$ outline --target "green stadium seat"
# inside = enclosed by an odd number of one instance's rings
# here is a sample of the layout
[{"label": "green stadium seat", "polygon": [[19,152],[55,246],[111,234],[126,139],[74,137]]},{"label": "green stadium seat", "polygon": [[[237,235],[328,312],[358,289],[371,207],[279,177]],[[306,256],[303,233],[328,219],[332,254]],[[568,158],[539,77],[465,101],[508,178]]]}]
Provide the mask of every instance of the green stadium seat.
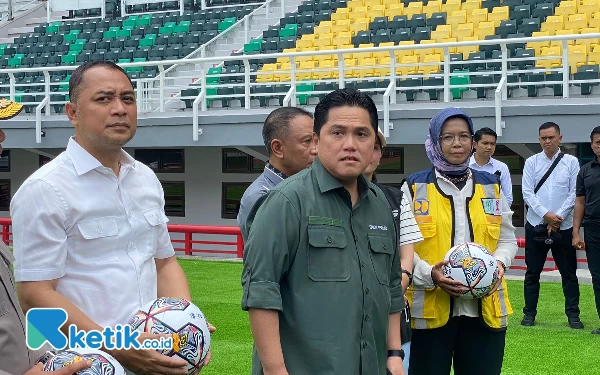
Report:
[{"label": "green stadium seat", "polygon": [[283,38],[284,37],[295,37],[297,34],[298,29],[298,25],[296,24],[289,24],[284,27],[284,28],[280,30],[280,32],[279,36]]},{"label": "green stadium seat", "polygon": [[462,92],[466,91],[470,83],[470,76],[466,75],[470,71],[466,70],[454,70],[453,73],[464,73],[464,75],[454,75],[450,77],[450,82],[449,82],[451,86],[459,86],[457,87],[453,87],[450,89],[454,100],[462,98]]},{"label": "green stadium seat", "polygon": [[137,21],[139,17],[136,15],[132,15],[127,18],[127,19],[123,21],[123,26],[130,26],[134,27],[137,26]]},{"label": "green stadium seat", "polygon": [[140,39],[139,43],[139,47],[152,47],[154,44],[154,39],[150,39],[144,38],[145,39]]},{"label": "green stadium seat", "polygon": [[63,40],[66,42],[72,42],[78,39],[76,34],[65,34]]},{"label": "green stadium seat", "polygon": [[114,30],[108,30],[103,32],[103,38],[106,39],[112,39],[116,38],[116,36],[117,32]]},{"label": "green stadium seat", "polygon": [[179,24],[174,27],[173,32],[178,33],[185,33],[189,32],[191,22],[189,21],[181,21]]},{"label": "green stadium seat", "polygon": [[63,55],[61,58],[61,63],[63,64],[70,65],[74,65],[76,61],[76,55],[68,54],[67,55]]},{"label": "green stadium seat", "polygon": [[117,31],[116,36],[118,38],[124,37],[126,38],[130,38],[131,36],[131,30],[127,29],[125,29]]},{"label": "green stadium seat", "polygon": [[248,43],[244,45],[244,54],[247,54],[251,52],[260,52],[262,43],[262,39],[256,39],[252,40]]},{"label": "green stadium seat", "polygon": [[226,18],[221,22],[219,24],[218,31],[219,33],[223,32],[232,26],[236,23],[236,18]]},{"label": "green stadium seat", "polygon": [[152,16],[151,14],[144,14],[136,20],[136,26],[138,27],[142,26],[149,25],[151,24]]},{"label": "green stadium seat", "polygon": [[220,84],[220,76],[222,72],[222,68],[220,67],[214,67],[208,69],[206,79],[207,85],[216,85]]}]

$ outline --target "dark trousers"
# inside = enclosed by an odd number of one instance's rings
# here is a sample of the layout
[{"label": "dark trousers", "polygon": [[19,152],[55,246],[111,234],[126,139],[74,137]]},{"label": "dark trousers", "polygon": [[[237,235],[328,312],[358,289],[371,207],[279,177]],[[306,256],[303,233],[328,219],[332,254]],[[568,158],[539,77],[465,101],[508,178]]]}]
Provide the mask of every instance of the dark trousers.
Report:
[{"label": "dark trousers", "polygon": [[[454,375],[500,375],[504,354],[506,331],[493,331],[483,325],[480,318],[474,318],[461,316],[451,318],[445,326],[434,329],[415,329],[412,334],[410,362],[409,367],[409,375],[441,375],[450,374],[451,366],[454,366]],[[486,366],[481,366],[482,362]]]},{"label": "dark trousers", "polygon": [[[576,251],[572,244],[572,228],[560,231],[562,238],[561,244],[553,244],[551,248],[554,260],[561,276],[563,293],[565,297],[565,312],[568,317],[574,318],[579,317],[580,312],[579,307],[579,300],[580,296],[578,280],[576,274]],[[525,305],[523,309],[523,314],[536,317],[540,286],[539,279],[545,263],[549,249],[547,246],[534,243],[533,239],[534,235],[534,227],[530,224],[526,222],[525,229],[526,234],[525,255],[525,260],[527,268],[524,283],[524,293]]]},{"label": "dark trousers", "polygon": [[593,291],[594,289],[596,308],[600,318],[600,227],[590,225],[586,225],[584,232],[586,248],[586,254],[588,262],[588,267],[592,277]]}]

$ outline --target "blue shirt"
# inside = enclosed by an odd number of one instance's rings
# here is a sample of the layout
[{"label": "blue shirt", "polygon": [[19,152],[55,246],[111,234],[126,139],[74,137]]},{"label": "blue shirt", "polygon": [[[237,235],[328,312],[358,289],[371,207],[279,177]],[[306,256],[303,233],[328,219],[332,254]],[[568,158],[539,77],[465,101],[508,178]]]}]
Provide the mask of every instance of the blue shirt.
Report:
[{"label": "blue shirt", "polygon": [[242,197],[240,203],[240,207],[237,218],[237,222],[242,234],[244,241],[246,241],[248,236],[248,228],[246,224],[248,216],[252,208],[258,199],[270,191],[274,187],[285,179],[285,176],[278,171],[268,163],[267,163],[262,174],[247,188]]},{"label": "blue shirt", "polygon": [[494,158],[490,157],[488,163],[482,166],[478,165],[475,159],[474,154],[470,159],[469,166],[471,169],[488,172],[495,175],[498,170],[500,173],[500,182],[502,191],[504,195],[509,206],[511,206],[513,200],[512,187],[512,183],[508,166],[504,163]]},{"label": "blue shirt", "polygon": [[532,156],[526,160],[523,174],[522,189],[524,202],[529,206],[527,213],[527,221],[534,226],[545,223],[543,217],[547,212],[555,213],[563,218],[563,222],[561,223],[560,230],[564,230],[572,228],[577,176],[580,169],[578,159],[571,155],[565,154],[549,177],[536,194],[534,194],[535,187],[550,167],[559,154],[560,149],[550,160],[543,151]]}]

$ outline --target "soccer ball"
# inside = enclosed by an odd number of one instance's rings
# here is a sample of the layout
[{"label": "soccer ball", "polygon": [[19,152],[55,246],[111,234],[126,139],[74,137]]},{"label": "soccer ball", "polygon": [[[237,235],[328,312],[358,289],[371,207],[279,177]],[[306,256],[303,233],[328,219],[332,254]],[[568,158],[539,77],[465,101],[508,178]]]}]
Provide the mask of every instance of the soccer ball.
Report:
[{"label": "soccer ball", "polygon": [[124,368],[110,355],[100,350],[88,348],[79,348],[75,349],[69,349],[58,353],[46,362],[43,369],[45,371],[55,371],[74,362],[83,361],[91,361],[92,363],[91,367],[82,370],[77,373],[79,375],[125,375]]},{"label": "soccer ball", "polygon": [[445,260],[449,260],[449,263],[443,267],[444,277],[459,281],[469,290],[461,297],[470,299],[485,297],[494,287],[498,280],[498,268],[497,261],[489,251],[481,245],[474,243],[464,243],[453,247],[446,253]]},{"label": "soccer ball", "polygon": [[173,357],[180,357],[188,362],[188,375],[198,371],[209,350],[210,344],[210,335],[207,322],[202,312],[196,305],[182,298],[158,298],[145,306],[135,314],[129,323],[133,330],[155,334],[167,334],[173,336],[173,348],[156,350],[161,354]]}]

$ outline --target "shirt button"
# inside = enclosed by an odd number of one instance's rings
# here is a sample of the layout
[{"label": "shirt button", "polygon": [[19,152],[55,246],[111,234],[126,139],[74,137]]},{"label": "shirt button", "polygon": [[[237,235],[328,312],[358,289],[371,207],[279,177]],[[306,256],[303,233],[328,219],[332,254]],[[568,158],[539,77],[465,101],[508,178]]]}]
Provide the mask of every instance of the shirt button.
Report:
[{"label": "shirt button", "polygon": [[332,243],[333,241],[331,237],[327,237],[327,241],[328,243]]},{"label": "shirt button", "polygon": [[361,267],[364,267],[365,265],[364,261],[361,261]]},{"label": "shirt button", "polygon": [[370,318],[367,314],[364,319],[365,321],[369,321]]},{"label": "shirt button", "polygon": [[99,226],[97,229],[97,233],[100,234],[104,233],[103,232],[101,228]]},{"label": "shirt button", "polygon": [[383,245],[383,250],[386,250],[386,245]]},{"label": "shirt button", "polygon": [[354,241],[357,242],[358,242],[358,237],[356,236],[354,236]]},{"label": "shirt button", "polygon": [[369,288],[366,288],[365,291],[366,294],[369,294],[370,292]]},{"label": "shirt button", "polygon": [[364,348],[362,349],[366,349],[367,347],[367,343],[363,343],[362,347]]}]

